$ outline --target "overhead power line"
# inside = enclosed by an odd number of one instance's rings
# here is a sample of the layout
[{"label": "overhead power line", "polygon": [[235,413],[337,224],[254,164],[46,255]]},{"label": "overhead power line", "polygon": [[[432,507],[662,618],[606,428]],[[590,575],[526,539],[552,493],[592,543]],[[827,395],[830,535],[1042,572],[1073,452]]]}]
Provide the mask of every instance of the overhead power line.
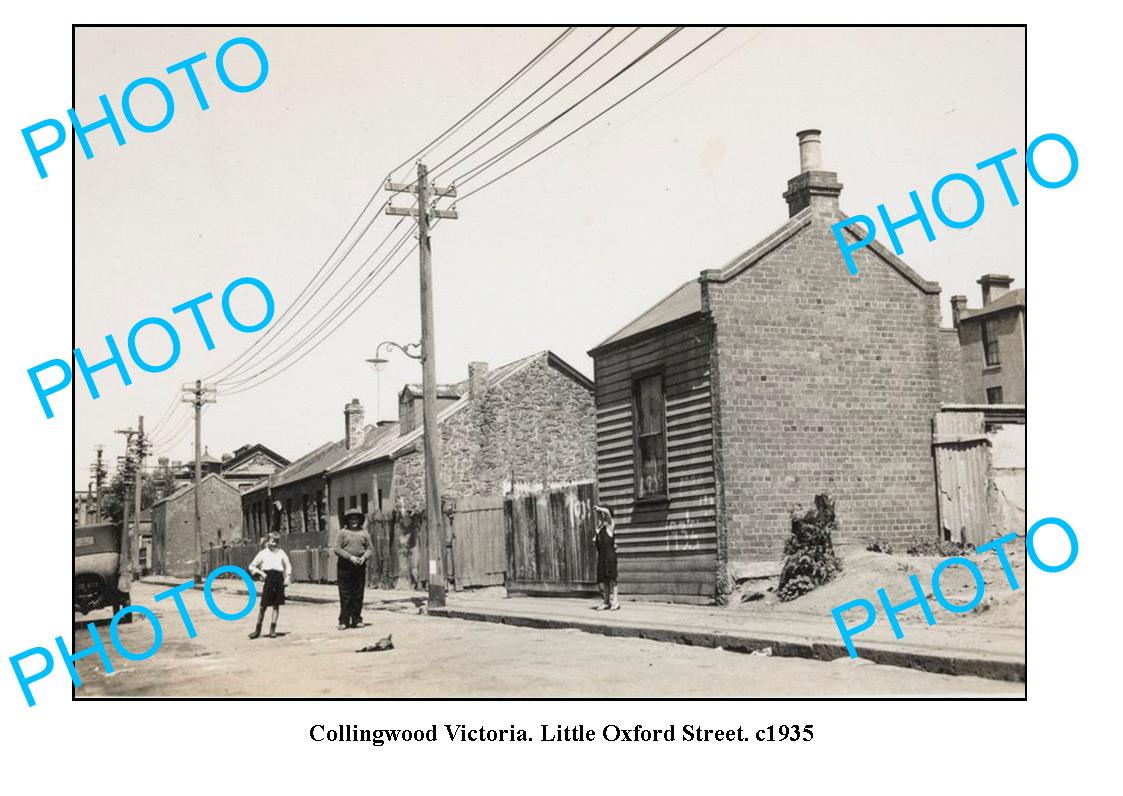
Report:
[{"label": "overhead power line", "polygon": [[[265,383],[286,370],[317,347],[333,333],[342,323],[337,324],[310,348],[295,359],[286,364],[285,360],[293,356],[316,337],[332,321],[334,316],[328,316],[322,321],[315,328],[273,361],[258,371],[244,378],[226,383],[226,387],[238,387],[233,390],[223,390],[222,395],[234,395]],[[401,248],[410,237],[416,225],[411,225],[375,268],[356,286],[340,304],[336,311],[341,312],[355,302],[362,290],[374,280],[390,260]],[[242,386],[282,365],[285,365],[279,371],[268,378],[248,386]],[[361,306],[373,296],[382,283],[378,284],[356,307]],[[344,320],[352,315],[353,311],[344,316]]]},{"label": "overhead power line", "polygon": [[[328,297],[320,307],[285,339],[278,344],[282,347],[293,339],[317,317],[330,307],[332,303],[339,294],[362,270],[367,265],[389,240],[400,225],[400,222],[392,227],[389,231],[367,256],[350,274],[332,295]],[[257,356],[251,358],[219,379],[215,380],[216,384],[230,383],[234,382],[234,377],[244,372],[256,363],[260,363],[266,356],[266,351],[270,346],[265,346],[259,351]],[[353,244],[352,246],[316,291],[323,287],[353,249]],[[272,343],[280,340],[280,332],[296,317],[295,313],[283,327],[272,337]],[[364,230],[364,235],[375,219],[372,218]],[[384,203],[379,212],[386,207],[388,203]],[[273,351],[269,355],[277,353]]]},{"label": "overhead power line", "polygon": [[[430,168],[434,179],[455,167],[494,140],[546,102],[601,60],[603,55],[556,91],[498,134],[442,171],[438,171],[443,165],[470,146],[545,88],[613,31],[615,27],[610,27],[576,55],[501,116],[456,150]],[[606,53],[610,53],[632,34],[629,34]],[[638,26],[632,32],[638,31]]]},{"label": "overhead power line", "polygon": [[[279,371],[258,383],[223,393],[224,396],[231,396],[255,388],[275,378],[296,364],[317,348],[345,323],[375,295],[378,291],[398,270],[407,260],[417,248],[416,242],[373,289],[346,315],[326,334],[311,347]],[[439,219],[431,225],[435,228],[439,222]]]},{"label": "overhead power line", "polygon": [[585,122],[549,145],[497,176],[462,196],[459,201],[469,198],[504,178],[548,152],[588,126],[621,104],[703,47],[724,31],[727,27],[722,27],[667,66]]},{"label": "overhead power line", "polygon": [[683,27],[676,27],[662,37],[589,92],[544,123],[514,143],[460,175],[451,182],[459,187],[475,178],[481,173],[523,146],[614,82],[638,64],[667,43],[671,39],[682,31]]},{"label": "overhead power line", "polygon": [[508,89],[511,85],[532,68],[574,31],[575,27],[568,27],[529,61],[482,101],[430,142],[389,171],[391,176],[401,168],[421,157],[477,115]]}]

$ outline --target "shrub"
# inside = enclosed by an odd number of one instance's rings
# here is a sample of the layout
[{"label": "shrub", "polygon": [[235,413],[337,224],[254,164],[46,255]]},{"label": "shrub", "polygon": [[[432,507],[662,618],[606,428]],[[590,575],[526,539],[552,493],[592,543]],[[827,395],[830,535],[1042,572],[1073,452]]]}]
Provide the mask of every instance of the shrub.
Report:
[{"label": "shrub", "polygon": [[890,555],[894,552],[891,543],[879,539],[875,539],[868,544],[865,549],[870,552],[889,554]]},{"label": "shrub", "polygon": [[791,534],[784,546],[785,561],[779,578],[778,598],[785,602],[793,600],[832,579],[843,568],[833,549],[832,535],[837,528],[834,501],[826,493],[815,496],[815,508],[800,515],[798,509],[792,511]]}]

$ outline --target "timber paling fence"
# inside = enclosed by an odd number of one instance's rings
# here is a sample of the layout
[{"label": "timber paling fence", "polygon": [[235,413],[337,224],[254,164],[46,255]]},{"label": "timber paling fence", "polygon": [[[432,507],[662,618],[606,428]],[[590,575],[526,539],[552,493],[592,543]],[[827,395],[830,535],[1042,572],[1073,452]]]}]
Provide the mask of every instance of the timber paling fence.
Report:
[{"label": "timber paling fence", "polygon": [[[593,543],[595,485],[588,481],[534,492],[478,497],[462,497],[450,502],[449,537],[445,550],[445,569],[453,589],[504,585],[515,592],[531,594],[585,593],[595,591],[596,555]],[[416,589],[425,587],[429,566],[427,523],[423,512],[376,512],[366,516],[366,526],[373,543],[373,553],[367,564],[367,585],[374,588]],[[293,582],[333,583],[337,581],[338,559],[328,544],[328,531],[282,534],[278,545],[290,556]],[[246,569],[261,548],[259,543],[249,542],[203,550],[203,568],[206,575],[223,565],[234,565]]]}]

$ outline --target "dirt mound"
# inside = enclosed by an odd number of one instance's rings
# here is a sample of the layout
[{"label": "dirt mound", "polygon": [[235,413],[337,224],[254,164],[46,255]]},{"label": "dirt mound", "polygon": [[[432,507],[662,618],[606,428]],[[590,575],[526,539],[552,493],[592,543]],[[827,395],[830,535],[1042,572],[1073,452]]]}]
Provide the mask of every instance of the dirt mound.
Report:
[{"label": "dirt mound", "polygon": [[[876,553],[857,549],[842,553],[843,568],[835,579],[790,602],[781,603],[776,596],[776,580],[750,580],[740,585],[730,597],[729,604],[733,610],[768,613],[779,617],[786,613],[829,615],[833,608],[856,599],[869,599],[882,611],[877,595],[877,589],[885,589],[892,603],[899,604],[912,598],[914,594],[908,575],[916,575],[939,622],[962,621],[991,626],[1025,627],[1025,546],[1021,540],[1006,546],[1012,569],[1020,587],[1016,592],[1011,589],[998,558],[993,552],[971,553],[967,555],[981,570],[984,582],[984,597],[979,606],[966,614],[953,614],[944,610],[932,595],[931,575],[943,557]],[[963,566],[950,566],[941,575],[942,592],[951,603],[965,604],[975,595],[975,584],[970,572]],[[901,624],[925,624],[923,613],[914,607],[898,615]]]}]

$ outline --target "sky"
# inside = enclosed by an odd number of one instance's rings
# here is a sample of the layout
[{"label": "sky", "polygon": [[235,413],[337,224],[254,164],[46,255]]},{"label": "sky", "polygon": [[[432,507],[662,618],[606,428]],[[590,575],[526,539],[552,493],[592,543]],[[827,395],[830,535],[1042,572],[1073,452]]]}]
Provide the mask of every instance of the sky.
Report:
[{"label": "sky", "polygon": [[[194,455],[189,406],[176,401],[182,384],[217,372],[256,343],[203,416],[203,445],[215,456],[258,442],[293,460],[343,433],[343,406],[354,397],[365,405],[368,422],[396,417],[396,394],[404,383],[421,381],[419,364],[395,352],[380,374],[365,363],[381,342],[419,340],[418,265],[412,254],[333,335],[295,364],[279,356],[327,317],[342,319],[328,299],[353,274],[340,299],[383,258],[385,247],[360,271],[359,265],[400,219],[373,214],[390,195],[379,189],[388,172],[408,180],[412,155],[488,96],[563,31],[555,28],[78,28],[75,53],[76,113],[83,121],[99,119],[98,94],[120,107],[121,90],[139,76],[162,76],[174,93],[175,115],[164,130],[144,135],[124,126],[127,143],[119,148],[106,128],[89,133],[94,159],[78,158],[75,170],[75,340],[91,363],[109,355],[104,336],[111,333],[123,351],[132,325],[151,315],[174,322],[183,344],[177,364],[158,375],[133,368],[129,387],[110,369],[96,374],[101,397],[92,400],[78,376],[75,385],[75,486],[84,488],[96,445],[103,444],[110,463],[124,451],[121,430],[144,416],[159,454],[186,461]],[[464,380],[470,360],[499,365],[547,348],[591,377],[587,351],[686,280],[732,259],[788,219],[782,192],[799,169],[797,130],[822,129],[823,167],[839,174],[844,212],[873,215],[881,202],[898,218],[910,214],[909,190],[929,201],[932,185],[949,172],[975,173],[975,163],[1010,148],[1025,149],[1025,42],[1023,29],[731,28],[566,141],[495,184],[457,202],[458,220],[440,221],[432,235],[437,377],[442,383]],[[980,177],[988,203],[980,221],[961,231],[937,225],[934,243],[915,224],[901,231],[905,262],[939,285],[946,324],[950,295],[963,294],[979,306],[978,276],[997,271],[1025,286],[1025,203],[1011,208],[993,174]],[[441,174],[440,162],[485,129],[607,30],[580,27],[425,159],[442,184],[562,111],[660,39],[669,29],[642,29],[535,113],[465,164]],[[580,125],[715,32],[713,28],[686,29],[487,173],[461,184],[461,196]],[[286,329],[246,335],[225,324],[217,300],[230,281],[252,275],[270,287],[280,317],[326,261],[338,270]],[[238,35],[257,40],[269,59],[268,79],[252,93],[224,89],[213,67],[219,46]],[[632,30],[613,30],[570,69],[465,151],[483,143]],[[196,69],[210,108],[202,111],[182,76],[165,76],[165,68],[199,52],[209,55]],[[170,309],[208,291],[217,298],[202,307],[215,343],[208,351],[189,318]],[[246,83],[257,75],[254,57],[243,47],[231,49],[227,64],[232,79]],[[374,219],[346,259],[328,256],[373,195],[356,233]],[[167,338],[151,327],[137,338],[143,355],[158,363],[169,353]],[[147,89],[134,94],[133,110],[142,121],[160,119],[164,105]],[[244,288],[235,293],[234,315],[251,321],[261,317],[262,301]],[[950,188],[943,198],[951,216],[970,216],[969,191]],[[1010,168],[1017,196],[1025,197],[1024,169]],[[408,250],[402,249],[376,278],[380,281]],[[241,386],[229,382],[261,373]]]}]

